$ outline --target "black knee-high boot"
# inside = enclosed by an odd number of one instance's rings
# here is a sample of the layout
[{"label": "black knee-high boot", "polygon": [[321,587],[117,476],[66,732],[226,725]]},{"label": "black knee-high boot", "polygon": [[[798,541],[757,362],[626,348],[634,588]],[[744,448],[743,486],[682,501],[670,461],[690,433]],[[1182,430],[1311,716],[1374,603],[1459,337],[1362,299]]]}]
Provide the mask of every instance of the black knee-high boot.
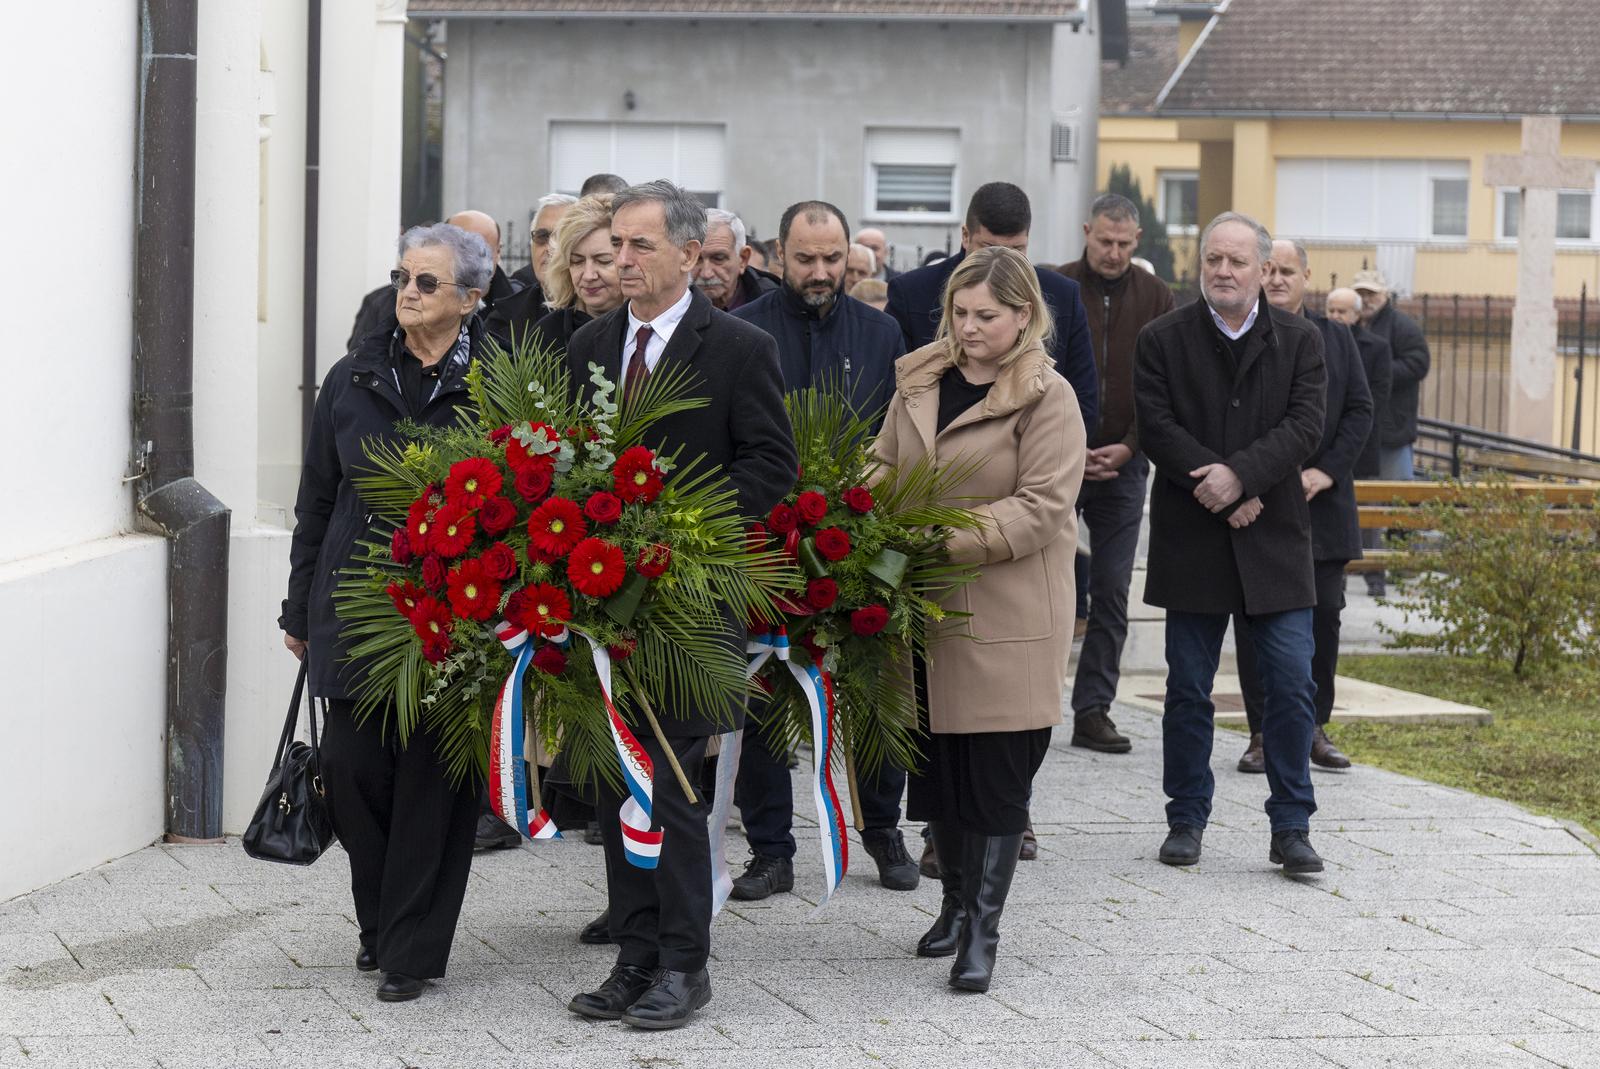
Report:
[{"label": "black knee-high boot", "polygon": [[943,893],[940,913],[918,944],[916,954],[922,957],[946,957],[954,954],[967,918],[962,898],[963,836],[958,826],[949,821],[929,821],[929,828],[940,862],[940,877]]},{"label": "black knee-high boot", "polygon": [[1001,836],[986,836],[964,833],[963,838],[961,895],[967,915],[967,922],[959,940],[949,980],[950,986],[960,990],[983,992],[989,988],[996,959],[999,937],[999,922],[1017,863],[1022,838],[1020,834]]}]

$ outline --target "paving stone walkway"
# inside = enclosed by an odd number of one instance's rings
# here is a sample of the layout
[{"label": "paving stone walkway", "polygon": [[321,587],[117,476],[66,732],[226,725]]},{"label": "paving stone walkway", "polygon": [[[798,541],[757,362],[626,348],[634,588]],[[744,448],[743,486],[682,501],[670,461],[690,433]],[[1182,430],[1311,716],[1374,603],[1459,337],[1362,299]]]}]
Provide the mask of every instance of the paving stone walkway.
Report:
[{"label": "paving stone walkway", "polygon": [[250,862],[237,847],[153,847],[0,906],[0,1066],[198,1069],[269,1066],[465,1069],[649,1066],[919,1069],[1045,1067],[1447,1066],[1451,1069],[1600,1066],[1600,858],[1583,835],[1512,805],[1370,769],[1315,775],[1320,806],[1312,839],[1331,864],[1321,879],[1288,880],[1268,864],[1263,779],[1231,772],[1241,737],[1219,734],[1216,813],[1197,869],[1173,870],[1154,861],[1162,833],[1158,717],[1122,707],[1116,717],[1136,744],[1132,756],[1106,757],[1069,749],[1061,732],[1035,788],[1040,860],[1020,865],[1005,919],[998,977],[988,995],[954,995],[943,986],[948,963],[915,959],[912,948],[938,906],[937,886],[897,894],[877,887],[864,854],[837,897],[814,917],[815,837],[801,841],[798,893],[755,904],[732,903],[714,925],[713,1003],[690,1029],[658,1035],[575,1019],[563,1009],[571,994],[605,975],[609,950],[578,945],[575,931],[603,906],[600,850],[568,841],[478,857],[448,977],[411,1005],[375,1002],[375,977],[356,973],[347,865],[336,851],[307,871]]}]

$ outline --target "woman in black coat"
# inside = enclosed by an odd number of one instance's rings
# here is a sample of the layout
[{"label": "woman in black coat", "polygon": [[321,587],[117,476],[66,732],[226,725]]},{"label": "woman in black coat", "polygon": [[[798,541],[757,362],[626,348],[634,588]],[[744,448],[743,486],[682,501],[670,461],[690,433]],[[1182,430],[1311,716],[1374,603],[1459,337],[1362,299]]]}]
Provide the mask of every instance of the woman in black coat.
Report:
[{"label": "woman in black coat", "polygon": [[329,702],[321,766],[334,830],[349,857],[360,940],[356,968],[387,973],[376,995],[384,1001],[405,1001],[419,996],[427,979],[444,975],[470,867],[478,795],[470,781],[452,785],[439,761],[431,733],[418,729],[403,748],[385,734],[386,714],[380,709],[358,724],[354,713],[364,668],[348,660],[349,643],[335,614],[332,592],[373,520],[372,510],[363,502],[351,478],[366,465],[365,443],[372,438],[397,439],[396,424],[405,419],[433,426],[451,425],[467,399],[465,375],[484,338],[475,312],[493,270],[492,253],[481,237],[445,223],[409,229],[401,238],[399,267],[393,272],[398,328],[372,332],[330,370],[319,393],[297,498],[288,593],[279,622],[289,650],[308,660],[311,693]]}]

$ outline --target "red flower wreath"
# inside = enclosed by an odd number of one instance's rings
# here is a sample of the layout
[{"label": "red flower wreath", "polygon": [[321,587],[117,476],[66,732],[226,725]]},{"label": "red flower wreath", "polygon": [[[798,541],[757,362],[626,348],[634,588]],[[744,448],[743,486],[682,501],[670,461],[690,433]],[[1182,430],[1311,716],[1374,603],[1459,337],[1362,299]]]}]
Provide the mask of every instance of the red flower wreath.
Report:
[{"label": "red flower wreath", "polygon": [[450,503],[443,506],[435,514],[430,534],[432,551],[444,558],[452,559],[463,554],[470,545],[476,532],[476,519],[459,504]]},{"label": "red flower wreath", "polygon": [[817,532],[814,539],[818,553],[828,561],[839,561],[849,554],[851,545],[848,534],[840,528],[830,527]]},{"label": "red flower wreath", "polygon": [[488,497],[498,493],[503,483],[503,477],[498,467],[490,460],[480,457],[471,457],[454,463],[450,468],[445,483],[446,499],[470,509],[477,509]]},{"label": "red flower wreath", "polygon": [[662,489],[662,477],[655,464],[655,454],[643,446],[634,446],[624,451],[618,459],[614,468],[614,488],[617,495],[629,504],[643,500],[646,504],[654,501]]},{"label": "red flower wreath", "polygon": [[501,585],[487,571],[482,560],[469,559],[461,562],[450,570],[447,579],[448,596],[452,610],[462,618],[482,621],[490,618],[497,608],[501,592]]},{"label": "red flower wreath", "polygon": [[579,543],[569,557],[567,574],[574,587],[581,593],[593,597],[607,597],[621,587],[626,575],[625,556],[620,548],[601,539],[590,537]]},{"label": "red flower wreath", "polygon": [[530,515],[527,525],[531,557],[534,551],[547,557],[558,558],[572,550],[586,535],[587,529],[581,510],[576,503],[566,498],[557,496],[547,499]]},{"label": "red flower wreath", "polygon": [[795,511],[803,522],[809,526],[814,526],[821,522],[826,514],[828,506],[826,497],[821,493],[814,491],[807,491],[799,494],[795,503]]}]

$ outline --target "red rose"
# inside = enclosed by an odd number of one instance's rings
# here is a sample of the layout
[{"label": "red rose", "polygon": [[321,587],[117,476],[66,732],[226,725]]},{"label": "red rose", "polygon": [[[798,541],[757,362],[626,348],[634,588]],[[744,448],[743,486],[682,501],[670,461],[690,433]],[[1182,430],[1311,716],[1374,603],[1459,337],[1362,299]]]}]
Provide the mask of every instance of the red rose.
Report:
[{"label": "red rose", "polygon": [[471,513],[458,503],[447,503],[436,512],[430,534],[432,551],[444,558],[452,559],[463,554],[470,545],[476,532],[476,521]]},{"label": "red rose", "polygon": [[531,663],[534,667],[550,675],[559,675],[565,668],[567,664],[566,655],[556,646],[548,643],[541,646],[532,656]]},{"label": "red rose", "polygon": [[746,532],[746,551],[754,553],[765,550],[769,537],[769,532],[765,525],[757,521],[750,524]]},{"label": "red rose", "polygon": [[655,454],[643,446],[634,446],[624,451],[618,459],[614,468],[614,491],[624,501],[631,504],[642,500],[647,504],[655,500],[663,488],[661,474],[655,465]]},{"label": "red rose", "polygon": [[501,495],[485,498],[478,512],[478,521],[486,535],[497,538],[507,532],[516,520],[516,508],[509,498]]},{"label": "red rose", "polygon": [[498,580],[509,580],[517,574],[517,561],[513,550],[505,542],[495,542],[479,558],[488,576]]},{"label": "red rose", "polygon": [[426,595],[423,589],[408,581],[401,582],[397,581],[388,584],[385,590],[399,613],[409,619],[413,616],[422,600]]},{"label": "red rose", "polygon": [[530,515],[527,526],[530,548],[549,557],[559,557],[569,552],[588,532],[581,510],[576,503],[566,498],[557,496],[547,499]]},{"label": "red rose", "polygon": [[591,597],[606,597],[618,590],[627,575],[624,552],[617,546],[598,538],[591,537],[580,542],[572,551],[568,562],[567,575],[576,590]]},{"label": "red rose", "polygon": [[549,637],[559,634],[565,622],[571,618],[570,602],[565,592],[552,584],[542,583],[526,587],[514,594],[507,605],[506,618],[529,631]]},{"label": "red rose", "polygon": [[817,578],[809,581],[806,588],[805,597],[806,602],[816,611],[822,611],[828,609],[837,601],[838,595],[837,583],[832,578]]},{"label": "red rose", "polygon": [[624,661],[636,651],[638,644],[636,638],[631,636],[623,636],[614,643],[608,644],[607,649],[613,661]]},{"label": "red rose", "polygon": [[445,493],[448,501],[460,504],[469,509],[477,508],[485,498],[498,493],[504,479],[498,467],[490,460],[480,457],[472,457],[454,463],[450,468],[445,483]]},{"label": "red rose", "polygon": [[592,494],[585,503],[584,511],[588,518],[598,523],[615,523],[620,517],[623,503],[617,496],[603,491]]},{"label": "red rose", "polygon": [[482,560],[467,558],[451,569],[447,577],[448,596],[451,608],[459,617],[481,621],[489,619],[496,611],[501,593],[501,585],[488,572]]},{"label": "red rose", "polygon": [[814,526],[820,522],[826,514],[828,505],[826,497],[821,493],[814,491],[807,491],[799,494],[794,507],[800,519],[809,526]]},{"label": "red rose", "polygon": [[415,555],[430,552],[432,522],[434,507],[430,499],[431,494],[425,493],[409,506],[407,522],[407,532],[411,550]]},{"label": "red rose", "polygon": [[428,590],[438,591],[444,586],[446,579],[446,568],[441,558],[434,554],[429,554],[423,561],[421,569],[421,577],[424,585]]},{"label": "red rose", "polygon": [[424,640],[422,648],[423,656],[430,664],[438,664],[447,658],[452,648],[451,642],[447,639],[438,639],[434,640]]},{"label": "red rose", "polygon": [[792,506],[782,503],[774,507],[769,515],[767,524],[771,531],[780,535],[785,535],[797,529],[798,519],[796,511]]},{"label": "red rose", "polygon": [[814,663],[820,666],[824,658],[826,651],[825,647],[817,643],[814,631],[807,631],[798,642],[811,656]]},{"label": "red rose", "polygon": [[549,493],[553,480],[553,464],[548,462],[526,463],[516,471],[514,486],[518,494],[529,503],[537,502]]},{"label": "red rose", "polygon": [[[513,471],[519,471],[525,466],[535,462],[554,465],[554,452],[546,453],[532,453],[515,437],[509,437],[506,441],[506,461]],[[560,441],[560,434],[547,424],[534,422],[523,425],[530,435],[543,430],[546,442],[555,443]]]},{"label": "red rose", "polygon": [[510,425],[504,425],[488,433],[488,438],[491,443],[497,445],[505,443],[510,437],[513,429]]},{"label": "red rose", "polygon": [[635,562],[635,571],[649,579],[656,579],[666,572],[672,557],[670,546],[662,543],[653,543],[640,550]]},{"label": "red rose", "polygon": [[828,561],[839,561],[850,553],[850,539],[846,532],[836,527],[828,527],[817,532],[814,539],[817,552]]},{"label": "red rose", "polygon": [[860,514],[870,513],[876,503],[870,491],[866,486],[858,486],[846,490],[842,496],[847,507]]},{"label": "red rose", "polygon": [[887,625],[889,617],[888,611],[883,605],[873,604],[853,611],[850,618],[852,630],[856,635],[865,637],[880,633]]},{"label": "red rose", "polygon": [[391,559],[401,565],[407,565],[415,558],[411,547],[409,535],[407,529],[396,527],[392,534],[390,550]]},{"label": "red rose", "polygon": [[449,608],[442,602],[435,598],[426,596],[419,599],[415,610],[410,617],[414,629],[425,644],[431,642],[443,642],[447,652],[450,644],[450,626],[453,621]]}]

